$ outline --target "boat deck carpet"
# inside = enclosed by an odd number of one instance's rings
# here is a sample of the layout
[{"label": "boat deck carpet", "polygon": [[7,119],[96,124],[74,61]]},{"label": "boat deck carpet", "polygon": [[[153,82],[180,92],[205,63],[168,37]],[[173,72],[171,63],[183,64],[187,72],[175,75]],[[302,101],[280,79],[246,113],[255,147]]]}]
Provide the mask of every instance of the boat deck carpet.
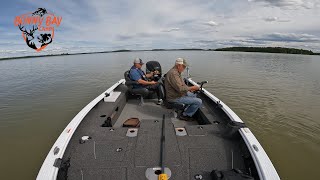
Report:
[{"label": "boat deck carpet", "polygon": [[[223,129],[223,123],[200,125],[195,122],[188,122],[179,120],[173,117],[172,110],[163,107],[155,104],[156,100],[145,100],[144,105],[138,106],[139,100],[130,98],[120,110],[113,127],[100,127],[106,117],[99,117],[104,114],[110,115],[114,109],[111,103],[106,103],[102,101],[86,115],[71,139],[63,158],[65,160],[70,158],[70,166],[68,170],[68,180],[109,179],[125,179],[129,180],[146,179],[146,169],[160,167],[160,151],[161,133],[162,115],[166,114],[165,125],[165,167],[169,168],[171,172],[171,179],[177,180],[194,179],[195,175],[200,175],[205,179],[210,179],[210,172],[215,169],[222,170],[234,168],[244,169],[245,167],[238,141],[230,140],[221,136]],[[128,136],[130,128],[121,127],[123,122],[127,119],[132,117],[136,117],[140,119],[141,123],[140,127],[136,129],[138,135],[130,137]],[[184,128],[186,135],[182,136],[176,135],[176,128]],[[83,136],[90,136],[90,139],[81,144],[79,140]],[[218,114],[209,114],[208,116],[217,118],[217,120],[222,121]],[[203,109],[208,113],[215,113],[215,111],[209,110],[207,107]],[[120,94],[120,98],[116,103],[123,103]]]}]

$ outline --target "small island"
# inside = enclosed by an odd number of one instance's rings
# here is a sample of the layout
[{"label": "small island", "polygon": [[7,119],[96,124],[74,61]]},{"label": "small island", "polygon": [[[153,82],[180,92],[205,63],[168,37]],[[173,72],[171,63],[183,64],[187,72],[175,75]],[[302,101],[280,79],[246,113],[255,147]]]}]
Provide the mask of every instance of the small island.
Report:
[{"label": "small island", "polygon": [[272,53],[277,53],[292,54],[296,54],[313,55],[319,55],[319,53],[315,53],[310,50],[299,49],[293,48],[273,47],[228,47],[226,48],[221,48],[213,50],[215,51],[228,51],[245,52],[255,52]]}]

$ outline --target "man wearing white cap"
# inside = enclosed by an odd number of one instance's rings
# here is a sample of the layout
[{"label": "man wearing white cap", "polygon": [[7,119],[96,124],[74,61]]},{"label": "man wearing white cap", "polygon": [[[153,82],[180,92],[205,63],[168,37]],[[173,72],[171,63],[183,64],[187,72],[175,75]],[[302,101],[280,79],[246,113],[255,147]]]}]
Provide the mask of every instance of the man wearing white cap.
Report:
[{"label": "man wearing white cap", "polygon": [[140,58],[135,58],[133,64],[134,64],[131,68],[129,74],[130,79],[139,83],[138,85],[133,85],[133,88],[145,88],[149,90],[154,91],[157,93],[158,99],[158,103],[156,104],[160,105],[162,102],[162,95],[159,83],[154,81],[148,81],[148,78],[150,78],[155,74],[160,73],[156,71],[146,74],[141,69],[144,63],[143,62]]},{"label": "man wearing white cap", "polygon": [[182,120],[193,120],[192,117],[202,104],[202,100],[201,99],[196,97],[196,96],[193,92],[199,90],[199,86],[187,86],[181,76],[181,74],[185,69],[188,65],[185,59],[181,58],[177,58],[174,67],[168,71],[165,77],[165,85],[167,100],[170,102],[175,102],[182,103],[188,105],[188,106],[179,118]]}]

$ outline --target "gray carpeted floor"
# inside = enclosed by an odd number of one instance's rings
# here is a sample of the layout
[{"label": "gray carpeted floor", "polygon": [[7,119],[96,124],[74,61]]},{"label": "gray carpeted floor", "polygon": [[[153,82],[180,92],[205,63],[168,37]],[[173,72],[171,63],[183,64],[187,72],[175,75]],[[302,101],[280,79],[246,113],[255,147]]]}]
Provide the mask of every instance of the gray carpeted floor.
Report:
[{"label": "gray carpeted floor", "polygon": [[[205,179],[210,179],[210,172],[214,169],[231,169],[232,165],[232,158],[231,154],[233,154],[233,166],[237,168],[244,169],[244,163],[238,142],[225,139],[220,136],[222,123],[218,124],[198,125],[197,122],[188,122],[179,120],[173,117],[172,111],[156,104],[156,100],[145,100],[144,105],[138,106],[139,100],[135,99],[128,100],[115,122],[113,128],[107,127],[100,127],[106,117],[99,117],[103,114],[112,114],[113,106],[120,102],[126,102],[120,99],[113,103],[100,102],[85,118],[78,128],[71,140],[66,151],[63,159],[70,158],[70,167],[68,171],[68,179],[73,180],[125,179],[130,180],[146,179],[146,169],[160,166],[160,153],[161,131],[162,115],[166,114],[165,143],[165,166],[171,170],[171,179],[177,180],[194,179],[195,175],[200,175]],[[141,119],[141,125],[137,130],[137,136],[133,137],[125,136],[128,132],[128,128],[121,127],[124,121],[131,117],[135,117]],[[176,127],[185,128],[187,136],[176,136]],[[93,138],[82,144],[79,143],[79,139],[86,134]],[[216,117],[216,114],[211,114],[212,117]],[[126,98],[123,94],[120,98]],[[207,111],[208,114],[214,111]]]},{"label": "gray carpeted floor", "polygon": [[121,114],[118,119],[114,125],[115,129],[116,128],[122,127],[122,124],[128,119],[133,117],[141,119],[155,120],[156,119],[162,119],[163,114],[165,114],[166,118],[171,120],[175,127],[183,127],[187,125],[195,125],[198,123],[194,122],[190,122],[182,121],[174,117],[172,109],[166,109],[165,107],[156,104],[157,100],[155,99],[145,99],[143,105],[139,105],[140,100],[136,99],[130,99],[125,106]]}]

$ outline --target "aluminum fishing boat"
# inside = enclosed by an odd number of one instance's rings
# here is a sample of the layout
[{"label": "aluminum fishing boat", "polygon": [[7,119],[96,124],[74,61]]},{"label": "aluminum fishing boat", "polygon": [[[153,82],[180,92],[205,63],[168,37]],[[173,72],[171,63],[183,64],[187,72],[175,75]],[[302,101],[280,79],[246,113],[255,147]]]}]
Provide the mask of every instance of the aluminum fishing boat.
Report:
[{"label": "aluminum fishing boat", "polygon": [[[164,174],[167,179],[179,180],[224,179],[236,179],[275,180],[280,179],[275,168],[261,145],[254,135],[241,119],[225,104],[202,86],[206,81],[199,84],[195,82],[188,76],[184,79],[187,85],[198,85],[202,87],[197,93],[197,97],[201,98],[203,105],[194,116],[194,121],[184,121],[177,118],[186,105],[164,101],[163,105],[157,105],[157,100],[154,93],[137,91],[131,87],[133,83],[128,77],[128,72],[124,72],[124,77],[89,103],[73,118],[60,135],[50,150],[42,165],[37,177],[38,180],[96,180],[101,179],[124,180],[157,179]],[[160,64],[153,61],[147,63],[147,71],[151,69],[162,72]],[[159,82],[164,80],[161,73],[158,77]]]}]

